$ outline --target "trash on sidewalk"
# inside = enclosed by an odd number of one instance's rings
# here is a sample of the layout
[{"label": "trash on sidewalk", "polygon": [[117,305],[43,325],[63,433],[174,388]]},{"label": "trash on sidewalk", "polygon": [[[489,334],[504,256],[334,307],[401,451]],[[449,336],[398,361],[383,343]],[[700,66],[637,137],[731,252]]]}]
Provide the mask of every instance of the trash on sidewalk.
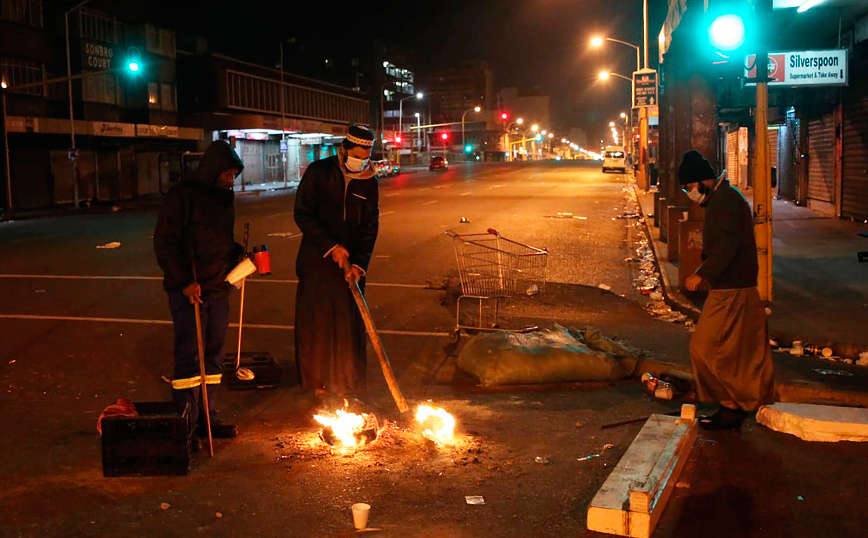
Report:
[{"label": "trash on sidewalk", "polygon": [[498,332],[474,335],[460,352],[457,363],[460,369],[476,377],[485,387],[513,384],[530,384],[587,381],[611,381],[629,377],[635,369],[641,352],[623,343],[607,337],[591,327],[582,330],[562,327],[556,324],[552,329],[522,333]]},{"label": "trash on sidewalk", "polygon": [[121,242],[113,241],[115,242],[111,242],[101,245],[97,245],[96,248],[99,249],[115,249],[121,246]]},{"label": "trash on sidewalk", "polygon": [[483,496],[465,496],[465,498],[466,504],[471,505],[484,505],[485,503]]},{"label": "trash on sidewalk", "polygon": [[594,458],[598,458],[602,456],[608,449],[614,448],[614,445],[608,443],[603,446],[600,452],[579,458],[577,458],[577,461],[586,461]]},{"label": "trash on sidewalk", "polygon": [[550,456],[548,456],[542,457],[538,456],[534,458],[535,463],[546,465],[550,464],[551,462]]},{"label": "trash on sidewalk", "polygon": [[168,510],[171,506],[169,503],[163,502],[160,505],[160,509],[166,511],[164,510]]},{"label": "trash on sidewalk", "polygon": [[539,287],[535,284],[531,284],[526,291],[526,294],[529,296],[537,295],[539,292]]},{"label": "trash on sidewalk", "polygon": [[612,289],[612,287],[606,284],[600,284],[596,287],[605,291],[611,291]]},{"label": "trash on sidewalk", "polygon": [[851,372],[843,370],[835,370],[815,368],[811,370],[821,375],[830,375],[846,377],[852,377],[854,374]]},{"label": "trash on sidewalk", "polygon": [[465,217],[461,217],[459,223],[470,223],[471,221]]},{"label": "trash on sidewalk", "polygon": [[777,403],[767,406],[761,406],[756,415],[757,423],[775,431],[790,434],[807,441],[828,442],[849,441],[864,442],[868,441],[868,409],[823,405],[787,403]]},{"label": "trash on sidewalk", "polygon": [[300,234],[298,233],[300,232],[274,232],[276,233],[272,233],[266,234],[270,237],[280,237],[278,238],[292,237]]}]

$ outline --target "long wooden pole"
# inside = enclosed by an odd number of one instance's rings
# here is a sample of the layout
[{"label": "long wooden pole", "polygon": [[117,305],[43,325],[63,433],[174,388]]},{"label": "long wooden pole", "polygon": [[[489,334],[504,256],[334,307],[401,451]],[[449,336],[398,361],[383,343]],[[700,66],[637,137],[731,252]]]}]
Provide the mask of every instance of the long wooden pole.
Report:
[{"label": "long wooden pole", "polygon": [[[193,301],[196,325],[198,354],[200,374],[200,390],[205,411],[208,442],[209,446],[209,456],[213,457],[214,453],[213,448],[213,442],[210,415],[210,410],[208,401],[204,355],[204,347],[203,336],[199,303],[198,297]],[[194,281],[197,281],[195,266],[195,257],[193,254],[192,266]],[[198,416],[193,418],[198,420]]]},{"label": "long wooden pole", "polygon": [[[383,373],[389,389],[398,409],[402,413],[408,412],[409,408],[397,382],[384,348],[380,339],[368,306],[357,282],[353,278],[349,278],[349,286],[357,306],[363,319],[364,324],[374,349],[378,357],[380,366]],[[343,267],[346,273],[349,269],[348,266]]]}]

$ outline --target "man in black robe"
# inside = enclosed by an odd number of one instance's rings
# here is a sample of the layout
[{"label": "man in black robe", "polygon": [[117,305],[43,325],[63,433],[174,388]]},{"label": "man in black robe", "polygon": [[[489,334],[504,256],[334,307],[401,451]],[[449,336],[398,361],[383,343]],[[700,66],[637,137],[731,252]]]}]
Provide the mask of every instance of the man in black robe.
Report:
[{"label": "man in black robe", "polygon": [[[217,420],[217,390],[221,382],[225,343],[229,320],[229,296],[233,287],[224,279],[243,256],[243,247],[234,241],[234,178],[245,168],[241,160],[226,141],[215,141],[207,149],[192,180],[181,182],[170,190],[163,203],[154,234],[154,248],[159,265],[164,272],[163,286],[167,294],[174,327],[174,352],[173,399],[181,410],[189,402],[192,422],[199,437],[207,436],[206,413],[210,415],[212,435],[219,438],[232,438],[237,434],[235,425]],[[194,302],[199,303],[204,351],[207,393],[209,409],[203,409]]]},{"label": "man in black robe", "polygon": [[303,235],[296,262],[296,272],[299,280],[296,299],[295,324],[296,361],[303,387],[320,395],[362,396],[366,388],[366,338],[363,322],[348,285],[350,279],[355,280],[363,291],[365,277],[377,237],[379,212],[378,203],[378,184],[370,158],[374,135],[368,128],[353,124],[338,151],[338,155],[319,160],[310,164],[303,176],[296,195],[294,218]]},{"label": "man in black robe", "polygon": [[686,281],[686,286],[691,292],[703,287],[711,288],[690,343],[690,353],[699,401],[719,404],[719,410],[713,415],[701,417],[699,425],[708,430],[738,429],[746,417],[760,406],[774,401],[773,367],[768,339],[767,315],[757,289],[758,262],[751,210],[743,195],[725,179],[725,173],[717,177],[710,163],[695,149],[685,154],[679,168],[679,181],[690,199],[706,207],[703,229],[703,263]]}]

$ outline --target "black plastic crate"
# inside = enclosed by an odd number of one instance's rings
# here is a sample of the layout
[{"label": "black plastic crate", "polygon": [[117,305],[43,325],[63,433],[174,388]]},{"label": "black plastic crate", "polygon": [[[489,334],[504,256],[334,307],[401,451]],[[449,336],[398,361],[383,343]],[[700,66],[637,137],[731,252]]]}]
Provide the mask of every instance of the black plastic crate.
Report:
[{"label": "black plastic crate", "polygon": [[255,379],[248,381],[238,379],[235,374],[236,362],[236,353],[231,353],[226,354],[223,365],[223,383],[229,390],[240,390],[270,388],[277,388],[280,382],[282,370],[270,353],[263,352],[241,352],[240,365],[250,369],[254,373]]},{"label": "black plastic crate", "polygon": [[189,424],[189,404],[180,414],[173,402],[141,402],[133,404],[139,416],[129,417],[118,416],[102,418],[102,449],[103,473],[105,477],[135,476],[185,475],[189,472],[191,456],[191,430]]}]

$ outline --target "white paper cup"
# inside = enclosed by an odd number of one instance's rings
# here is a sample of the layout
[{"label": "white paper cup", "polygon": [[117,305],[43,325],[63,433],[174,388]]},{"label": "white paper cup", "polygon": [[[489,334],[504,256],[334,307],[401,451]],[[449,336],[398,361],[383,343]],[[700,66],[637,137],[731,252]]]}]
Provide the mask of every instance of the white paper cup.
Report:
[{"label": "white paper cup", "polygon": [[256,266],[249,258],[245,258],[242,262],[235,266],[226,277],[226,281],[235,286],[239,286],[239,282],[256,271]]},{"label": "white paper cup", "polygon": [[352,505],[352,509],[354,528],[359,530],[367,528],[368,517],[371,506],[365,503],[356,503]]}]

